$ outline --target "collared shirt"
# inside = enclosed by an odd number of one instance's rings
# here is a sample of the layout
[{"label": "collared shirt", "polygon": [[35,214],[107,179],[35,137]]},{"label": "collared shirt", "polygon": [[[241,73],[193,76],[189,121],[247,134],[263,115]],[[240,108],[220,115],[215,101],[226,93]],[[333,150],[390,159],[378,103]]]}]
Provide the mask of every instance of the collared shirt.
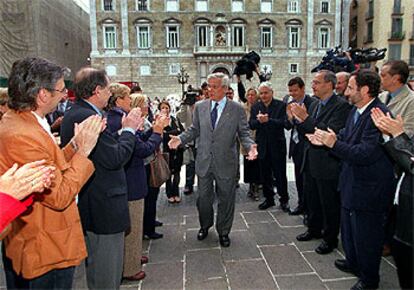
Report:
[{"label": "collared shirt", "polygon": [[36,118],[38,122],[41,126],[49,135],[56,144],[56,140],[55,138],[51,132],[51,128],[46,118],[44,117],[39,116],[36,112],[32,111],[31,112]]},{"label": "collared shirt", "polygon": [[392,99],[397,95],[403,90],[404,86],[402,86],[396,90],[395,91],[391,93],[390,91],[389,93],[391,99]]},{"label": "collared shirt", "polygon": [[212,99],[211,104],[211,109],[210,113],[214,108],[214,107],[218,102],[217,112],[217,119],[215,125],[216,127],[218,123],[225,106],[227,102],[227,97],[223,97],[219,102],[213,101]]},{"label": "collared shirt", "polygon": [[327,104],[332,97],[333,95],[330,96],[330,97],[324,100],[321,100],[320,98],[320,103],[324,106]]},{"label": "collared shirt", "polygon": [[85,99],[83,100],[90,105],[98,114],[98,115],[102,117],[103,115],[101,111],[100,112],[99,108],[97,108],[94,104],[90,102]]},{"label": "collared shirt", "polygon": [[361,115],[362,115],[367,108],[375,99],[373,97],[373,99],[361,108],[357,108],[358,113]]}]

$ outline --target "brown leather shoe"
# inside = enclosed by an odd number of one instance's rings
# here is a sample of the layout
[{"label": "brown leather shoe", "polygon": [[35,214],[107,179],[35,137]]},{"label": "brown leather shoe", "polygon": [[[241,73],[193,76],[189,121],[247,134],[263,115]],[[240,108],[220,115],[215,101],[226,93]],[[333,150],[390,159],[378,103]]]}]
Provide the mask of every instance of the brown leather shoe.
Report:
[{"label": "brown leather shoe", "polygon": [[138,281],[143,280],[146,276],[145,272],[143,271],[141,271],[132,276],[124,277],[122,278],[129,281]]},{"label": "brown leather shoe", "polygon": [[141,259],[141,265],[145,264],[149,262],[149,258],[146,256],[142,256]]}]

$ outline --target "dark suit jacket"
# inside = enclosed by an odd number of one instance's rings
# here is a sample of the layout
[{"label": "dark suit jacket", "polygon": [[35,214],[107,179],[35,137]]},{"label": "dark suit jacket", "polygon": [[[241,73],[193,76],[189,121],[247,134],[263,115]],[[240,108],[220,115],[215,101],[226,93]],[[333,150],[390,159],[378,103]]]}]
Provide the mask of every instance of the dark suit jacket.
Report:
[{"label": "dark suit jacket", "polygon": [[[262,101],[258,102],[252,106],[249,124],[251,129],[256,131],[256,142],[258,145],[258,158],[263,159],[271,157],[276,159],[280,156],[281,157],[286,155],[286,141],[284,129],[286,118],[286,104],[279,100],[273,99],[267,108]],[[260,123],[257,119],[260,110],[261,113],[267,113],[269,117],[269,121],[265,123]]]},{"label": "dark suit jacket", "polygon": [[387,210],[391,204],[393,196],[395,181],[392,162],[381,145],[382,141],[382,134],[375,126],[371,118],[371,108],[378,107],[384,112],[389,112],[386,106],[377,99],[375,99],[365,110],[354,125],[354,115],[356,107],[353,108],[347,120],[345,128],[338,135],[338,139],[331,151],[334,154],[342,160],[342,167],[338,187],[341,193],[341,201],[342,207],[352,210],[361,210],[377,212],[383,212]]},{"label": "dark suit jacket", "polygon": [[[95,173],[83,188],[79,194],[79,203],[78,203],[83,229],[98,234],[112,234],[122,232],[129,228],[130,224],[129,213],[128,209],[127,182],[124,167],[131,157],[134,150],[136,139],[135,135],[129,132],[124,132],[120,135],[111,133],[107,128],[99,137],[97,144],[89,157],[92,161],[96,169]],[[67,144],[73,136],[74,127],[74,123],[80,123],[88,117],[97,113],[90,105],[83,100],[78,100],[66,114],[61,127],[61,138],[62,144]]]},{"label": "dark suit jacket", "polygon": [[411,159],[414,158],[414,139],[410,139],[405,133],[392,139],[388,142],[384,144],[385,149],[403,172],[405,172],[405,176],[401,184],[399,195],[397,210],[397,218],[395,236],[398,240],[412,247],[413,243],[413,216],[414,194],[414,161]]},{"label": "dark suit jacket", "polygon": [[[291,135],[289,146],[289,157],[296,156],[302,156],[303,154],[304,146],[306,138],[306,136],[305,136],[298,131],[298,143],[294,142]],[[310,105],[316,101],[317,101],[317,99],[308,95],[305,95],[304,100],[303,102],[308,112],[309,112]],[[294,119],[293,123],[287,120],[286,123],[285,128],[288,130],[295,129],[297,130],[297,124]],[[292,130],[291,134],[293,134],[293,130]]]},{"label": "dark suit jacket", "polygon": [[[323,105],[317,118],[316,115],[319,101],[312,103],[308,111],[309,115],[307,119],[302,123],[298,124],[297,128],[300,134],[304,135],[310,133],[314,133],[316,127],[325,130],[329,127],[330,128],[337,133],[344,127],[351,107],[346,101],[334,94],[333,95],[324,107]],[[310,173],[314,178],[323,179],[335,179],[338,177],[340,168],[339,163],[339,159],[331,154],[330,153],[328,148],[324,146],[314,146],[307,140],[305,140],[304,151],[304,156],[301,170],[303,171],[306,166],[309,166]]]}]

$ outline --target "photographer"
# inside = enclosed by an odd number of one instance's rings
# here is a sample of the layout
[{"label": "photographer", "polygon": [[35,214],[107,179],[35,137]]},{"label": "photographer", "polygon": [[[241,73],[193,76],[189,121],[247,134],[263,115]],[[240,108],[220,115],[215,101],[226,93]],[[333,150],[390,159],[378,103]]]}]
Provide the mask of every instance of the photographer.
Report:
[{"label": "photographer", "polygon": [[[184,125],[184,129],[190,127],[192,123],[192,117],[194,106],[196,102],[203,99],[208,98],[208,92],[207,83],[203,83],[200,90],[193,90],[190,84],[185,93],[179,110],[176,115],[177,119]],[[196,145],[194,141],[186,145],[186,149],[184,152],[183,163],[186,164],[186,181],[184,191],[183,190],[184,195],[189,195],[193,193],[193,188],[195,176],[195,163]]]}]

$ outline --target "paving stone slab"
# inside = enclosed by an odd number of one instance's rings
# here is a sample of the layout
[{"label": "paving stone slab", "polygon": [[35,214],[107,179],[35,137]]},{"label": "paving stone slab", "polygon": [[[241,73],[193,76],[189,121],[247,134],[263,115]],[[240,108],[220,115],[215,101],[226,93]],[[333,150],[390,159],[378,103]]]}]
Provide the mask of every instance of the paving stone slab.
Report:
[{"label": "paving stone slab", "polygon": [[200,227],[198,214],[194,215],[185,215],[184,218],[184,222],[183,227],[187,229],[190,228],[196,228],[198,229]]},{"label": "paving stone slab", "polygon": [[304,251],[314,251],[316,247],[320,244],[322,240],[321,239],[313,240],[305,242],[300,242],[296,240],[296,236],[305,232],[306,231],[306,227],[302,228],[282,228],[283,232],[290,242],[293,242],[298,248],[301,252]]},{"label": "paving stone slab", "polygon": [[246,230],[243,231],[232,231],[230,235],[231,242],[231,246],[227,248],[222,248],[222,256],[225,261],[234,260],[247,259],[258,258],[262,258],[259,250],[257,247],[255,240],[250,232]]},{"label": "paving stone slab", "polygon": [[286,244],[290,242],[290,241],[286,236],[279,226],[275,223],[267,223],[263,224],[255,224],[249,225],[249,231],[253,234],[256,241],[258,245],[275,245]]},{"label": "paving stone slab", "polygon": [[141,290],[160,289],[183,289],[183,262],[175,262],[173,263],[167,263],[149,264],[145,265],[143,269],[146,273],[146,278],[142,281]]},{"label": "paving stone slab", "polygon": [[315,290],[319,289],[324,290],[328,289],[326,287],[319,278],[316,274],[311,274],[309,275],[289,276],[279,277],[275,277],[278,284],[281,290],[299,290],[310,289]]},{"label": "paving stone slab", "polygon": [[315,252],[307,252],[303,253],[303,254],[307,260],[316,271],[322,279],[336,279],[340,278],[353,277],[353,274],[345,273],[337,269],[334,265],[334,261],[337,259],[342,259],[342,257],[335,249],[332,253],[324,255],[320,255]]},{"label": "paving stone slab", "polygon": [[273,275],[294,274],[305,273],[309,273],[314,272],[311,267],[307,264],[302,255],[298,252],[297,248],[292,245],[284,245],[282,246],[264,246],[260,248],[273,274]]},{"label": "paving stone slab", "polygon": [[227,276],[228,274],[231,289],[276,289],[276,285],[271,274],[266,266],[265,262],[262,260],[241,260],[243,261],[226,262]]},{"label": "paving stone slab", "polygon": [[228,290],[228,286],[227,279],[224,277],[215,277],[208,279],[205,281],[187,281],[185,285],[186,285],[185,289],[188,290]]},{"label": "paving stone slab", "polygon": [[185,259],[186,283],[186,289],[188,285],[191,288],[200,285],[209,284],[209,282],[218,283],[221,285],[220,279],[225,279],[225,271],[224,266],[222,262],[221,253],[220,249],[207,249],[209,250],[204,250],[187,252]]},{"label": "paving stone slab", "polygon": [[396,267],[392,264],[391,266],[389,262],[384,259],[382,259],[380,269],[380,289],[399,289],[398,275],[397,274]]},{"label": "paving stone slab", "polygon": [[185,239],[184,243],[185,245],[185,249],[190,251],[198,249],[204,249],[215,248],[219,247],[219,241],[217,233],[213,230],[210,229],[208,235],[204,240],[200,241],[197,239],[198,229],[187,229],[185,233]]},{"label": "paving stone slab", "polygon": [[328,289],[333,290],[349,290],[358,280],[358,278],[356,277],[350,277],[346,279],[339,279],[335,281],[333,281],[325,282],[325,286],[326,285]]},{"label": "paving stone slab", "polygon": [[256,211],[252,212],[246,212],[242,213],[243,216],[249,226],[251,224],[265,223],[274,222],[274,220],[272,216],[266,211]]},{"label": "paving stone slab", "polygon": [[162,233],[165,235],[162,239],[152,240],[150,245],[149,252],[150,263],[171,262],[179,262],[183,260],[183,256],[185,251],[184,242],[184,231],[180,226],[176,225],[164,225]]},{"label": "paving stone slab", "polygon": [[305,229],[306,228],[303,224],[303,217],[301,216],[290,216],[289,214],[279,210],[273,210],[269,212],[274,216],[274,217],[280,225],[282,227],[300,227]]},{"label": "paving stone slab", "polygon": [[247,226],[244,219],[243,218],[241,214],[236,212],[234,216],[233,224],[232,227],[232,231],[237,230],[246,230],[247,228]]}]

